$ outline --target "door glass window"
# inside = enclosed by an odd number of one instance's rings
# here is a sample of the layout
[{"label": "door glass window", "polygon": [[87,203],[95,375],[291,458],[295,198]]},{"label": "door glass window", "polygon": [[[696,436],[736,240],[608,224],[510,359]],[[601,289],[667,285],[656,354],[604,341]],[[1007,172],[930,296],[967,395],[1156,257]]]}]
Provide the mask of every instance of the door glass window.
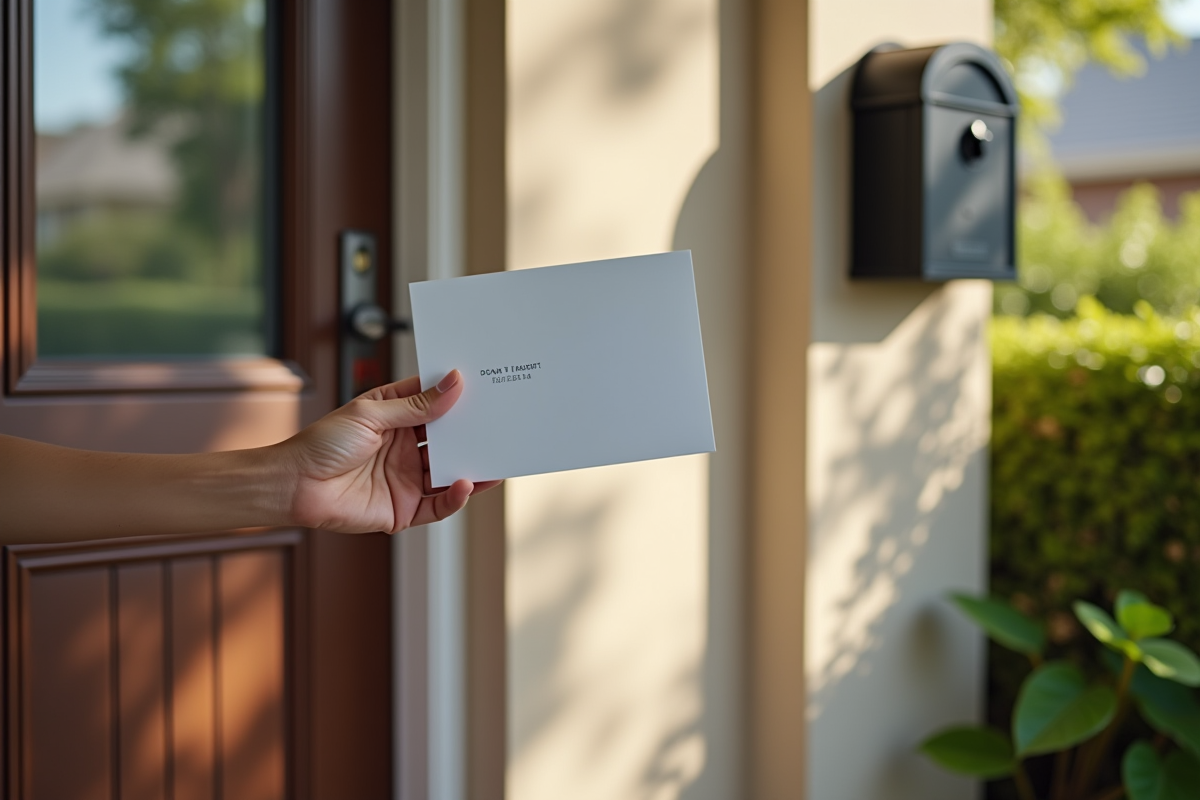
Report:
[{"label": "door glass window", "polygon": [[38,348],[40,357],[170,357],[268,354],[265,124],[267,104],[265,0],[33,0]]}]

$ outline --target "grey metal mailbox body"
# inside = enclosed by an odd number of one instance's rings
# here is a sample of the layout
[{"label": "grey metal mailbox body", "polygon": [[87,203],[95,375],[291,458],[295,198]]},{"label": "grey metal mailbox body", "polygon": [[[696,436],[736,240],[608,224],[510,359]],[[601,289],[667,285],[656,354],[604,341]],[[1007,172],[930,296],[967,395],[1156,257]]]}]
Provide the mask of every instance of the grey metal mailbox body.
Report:
[{"label": "grey metal mailbox body", "polygon": [[853,82],[853,219],[851,275],[856,278],[913,278],[935,281],[966,277],[1008,280],[1015,278],[1014,229],[1015,203],[1015,128],[1018,110],[1016,93],[997,55],[969,42],[906,50],[891,45],[874,49],[859,62]]}]

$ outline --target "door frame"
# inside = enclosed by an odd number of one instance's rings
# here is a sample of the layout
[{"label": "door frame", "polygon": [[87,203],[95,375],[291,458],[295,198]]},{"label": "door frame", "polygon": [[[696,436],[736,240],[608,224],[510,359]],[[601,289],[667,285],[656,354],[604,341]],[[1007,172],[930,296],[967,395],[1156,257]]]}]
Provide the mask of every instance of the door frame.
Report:
[{"label": "door frame", "polygon": [[[442,522],[396,536],[393,542],[394,627],[395,797],[399,800],[493,800],[504,797],[507,760],[507,683],[504,488],[471,499],[466,511]],[[393,34],[396,148],[393,161],[395,257],[393,309],[409,316],[408,282],[503,270],[506,264],[506,5],[504,0],[396,0]],[[398,338],[393,359],[395,375],[414,375],[418,368],[411,334]]]}]

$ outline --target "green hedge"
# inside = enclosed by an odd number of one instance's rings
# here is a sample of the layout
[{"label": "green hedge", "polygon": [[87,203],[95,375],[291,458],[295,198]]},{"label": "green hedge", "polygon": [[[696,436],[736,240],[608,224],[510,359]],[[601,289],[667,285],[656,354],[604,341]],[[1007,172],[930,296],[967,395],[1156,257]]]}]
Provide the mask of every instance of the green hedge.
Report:
[{"label": "green hedge", "polygon": [[1090,222],[1072,198],[1072,189],[1060,175],[1039,173],[1024,180],[1017,218],[1019,282],[997,284],[995,293],[996,313],[1020,316],[1043,312],[1058,317],[1071,317],[1078,298],[1089,294],[1114,311],[1130,314],[1139,298],[1148,302],[1161,313],[1179,315],[1188,313],[1200,300],[1200,192],[1185,193],[1179,198],[1177,219],[1164,215],[1159,189],[1149,184],[1138,184],[1121,194],[1112,217],[1099,224]]},{"label": "green hedge", "polygon": [[253,288],[221,288],[184,281],[127,278],[108,281],[86,281],[38,279],[38,347],[40,356],[102,356],[137,357],[259,354],[266,351],[261,291]]},{"label": "green hedge", "polygon": [[993,321],[994,397],[992,448],[992,573],[994,589],[1039,613],[1067,609],[1069,602],[1082,595],[1109,602],[1120,588],[1134,586],[1174,612],[1190,645],[1200,644],[1200,399],[1200,308],[1190,320],[1163,319],[1142,304],[1139,317],[1113,314],[1086,298],[1074,319],[998,317]]},{"label": "green hedge", "polygon": [[[1072,601],[1081,597],[1108,607],[1120,589],[1135,588],[1170,610],[1178,622],[1177,639],[1200,650],[1200,307],[1191,308],[1180,318],[1160,318],[1144,300],[1136,305],[1136,315],[1115,314],[1090,297],[1084,297],[1072,318],[997,316],[992,323],[994,394],[991,451],[991,584],[993,593],[1035,616],[1048,619],[1052,657],[1068,657],[1094,673],[1106,668],[1091,659],[1088,637],[1069,609]],[[1021,677],[1028,671],[1028,662],[1014,653],[992,645],[989,658],[989,721],[1005,729]],[[1008,800],[1007,786],[989,783],[988,798]],[[1030,764],[1035,775],[1048,771],[1049,763]]]},{"label": "green hedge", "polygon": [[[991,576],[993,592],[1033,614],[1050,618],[1049,638],[1065,654],[1082,662],[1086,636],[1070,612],[1070,601],[1083,597],[1107,606],[1121,588],[1135,588],[1170,610],[1179,622],[1178,639],[1200,650],[1200,307],[1177,319],[1159,318],[1145,301],[1138,304],[1136,315],[1117,315],[1085,297],[1073,318],[1063,320],[1043,315],[993,319],[994,403],[991,454]],[[993,719],[998,722],[1025,667],[1007,653],[993,652],[991,663]]]}]

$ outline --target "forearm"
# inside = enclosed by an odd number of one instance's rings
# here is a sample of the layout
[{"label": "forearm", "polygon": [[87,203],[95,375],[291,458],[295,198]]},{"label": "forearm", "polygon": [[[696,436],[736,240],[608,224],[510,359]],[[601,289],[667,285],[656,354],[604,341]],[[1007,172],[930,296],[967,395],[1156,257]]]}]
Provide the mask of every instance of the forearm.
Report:
[{"label": "forearm", "polygon": [[291,497],[286,462],[271,448],[191,455],[153,455],[102,453],[62,448],[0,435],[0,544],[28,543],[180,533],[288,524]]}]

